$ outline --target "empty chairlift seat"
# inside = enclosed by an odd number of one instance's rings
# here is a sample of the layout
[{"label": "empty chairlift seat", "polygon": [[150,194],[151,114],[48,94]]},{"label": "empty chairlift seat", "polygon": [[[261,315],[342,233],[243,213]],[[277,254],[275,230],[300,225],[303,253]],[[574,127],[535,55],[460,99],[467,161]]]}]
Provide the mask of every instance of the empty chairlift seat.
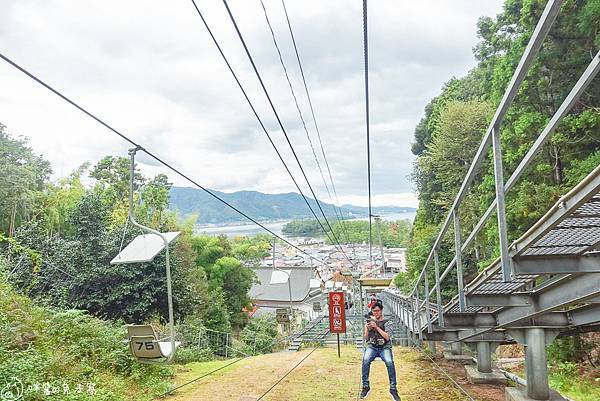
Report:
[{"label": "empty chairlift seat", "polygon": [[174,341],[175,349],[172,349],[172,344],[169,338],[159,339],[154,329],[151,325],[127,325],[129,341],[129,345],[132,353],[140,362],[155,363],[163,362],[163,360],[170,360],[177,348],[182,343]]}]

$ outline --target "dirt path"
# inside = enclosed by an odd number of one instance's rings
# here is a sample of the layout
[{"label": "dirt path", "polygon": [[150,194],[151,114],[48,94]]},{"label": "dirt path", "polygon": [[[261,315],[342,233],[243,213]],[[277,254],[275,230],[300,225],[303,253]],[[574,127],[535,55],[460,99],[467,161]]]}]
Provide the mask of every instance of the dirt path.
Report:
[{"label": "dirt path", "polygon": [[[360,352],[353,347],[342,347],[342,357],[338,360],[336,348],[322,348],[317,350],[285,379],[262,399],[268,401],[296,401],[329,400],[351,401],[356,400],[360,382]],[[255,401],[279,379],[311,351],[304,350],[296,353],[283,352],[256,357],[244,360],[179,390],[168,401]],[[398,391],[404,401],[460,401],[468,399],[421,354],[415,349],[396,347],[394,353],[398,382]],[[444,366],[461,385],[465,384],[469,393],[479,401],[499,401],[504,399],[504,390],[499,387],[478,385],[474,386],[468,384],[464,376],[464,369],[459,365],[443,362]],[[371,391],[368,400],[389,400],[387,372],[383,363],[378,360],[372,364],[371,375]],[[178,373],[176,383],[183,383],[225,364],[224,362],[211,362],[207,364],[189,364]]]}]

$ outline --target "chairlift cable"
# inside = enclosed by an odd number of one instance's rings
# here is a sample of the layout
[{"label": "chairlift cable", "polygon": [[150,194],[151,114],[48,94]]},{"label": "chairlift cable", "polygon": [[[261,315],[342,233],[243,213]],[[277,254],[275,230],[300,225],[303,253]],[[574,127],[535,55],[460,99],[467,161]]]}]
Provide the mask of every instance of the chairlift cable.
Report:
[{"label": "chairlift cable", "polygon": [[273,43],[277,52],[280,63],[283,69],[286,80],[294,101],[295,105],[297,111],[310,146],[314,158],[322,180],[329,198],[333,205],[333,210],[337,221],[341,224],[341,221],[339,216],[332,196],[316,152],[311,138],[295,92],[285,63],[271,23],[263,0],[259,0],[263,10],[264,16],[272,38]]},{"label": "chairlift cable", "polygon": [[315,126],[315,129],[320,146],[321,151],[328,173],[334,195],[341,220],[342,227],[345,233],[346,239],[351,246],[348,231],[344,219],[337,192],[333,179],[329,163],[327,159],[321,137],[320,131],[315,114],[311,96],[308,87],[305,76],[296,42],[288,12],[284,0],[282,0],[282,4],[286,18],[288,28],[292,41],[295,53],[309,105],[313,122]]},{"label": "chairlift cable", "polygon": [[476,401],[475,400],[459,383],[455,380],[440,366],[418,345],[414,344],[416,348],[432,362],[436,368],[446,376],[454,385],[472,401]]},{"label": "chairlift cable", "polygon": [[[238,26],[236,21],[226,0],[222,0],[225,7],[242,45],[262,88],[272,110],[288,144],[305,180],[322,215],[334,238],[333,243],[337,245],[341,252],[352,265],[352,262],[341,246],[339,241],[326,216],[307,176],[282,122],[263,81],[257,67]],[[323,230],[327,233],[319,219],[317,219]],[[196,4],[194,0],[191,1]]]},{"label": "chairlift cable", "polygon": [[367,169],[368,191],[369,236],[369,258],[370,266],[371,268],[373,263],[372,250],[372,217],[371,194],[371,172],[370,149],[370,121],[369,98],[369,67],[368,63],[369,59],[368,54],[368,29],[367,6],[367,0],[363,0],[363,35],[364,57],[365,96],[366,135],[367,155]]},{"label": "chairlift cable", "polygon": [[[255,401],[259,401],[261,400],[271,391],[278,385],[290,374],[297,368],[321,346],[317,345],[293,367],[278,380],[265,392]],[[326,337],[329,333],[329,329],[327,329],[324,333],[322,337],[322,338]]]},{"label": "chairlift cable", "polygon": [[0,52],[0,58],[44,87],[106,128],[130,144],[138,148],[152,158],[209,195],[222,203],[266,231],[305,255],[325,266],[329,265],[311,255],[274,232],[256,220],[229,203],[188,176],[167,162],[166,162],[122,133],[63,94],[27,70],[16,63]]},{"label": "chairlift cable", "polygon": [[[282,163],[309,209],[329,239],[335,244],[316,215],[315,211],[310,204],[293,175],[272,139],[254,106],[236,74],[224,53],[219,43],[214,35],[202,13],[194,0],[191,0],[192,3],[203,24],[224,61],[242,93],[245,99],[259,123],[261,127]],[[315,199],[318,206],[319,204],[318,199]],[[272,233],[269,229],[268,232]]]},{"label": "chairlift cable", "polygon": [[225,368],[246,359],[250,357],[248,356],[239,358],[234,361],[224,365],[187,382],[175,387],[155,397],[154,399],[164,398],[166,396],[183,387],[193,383],[199,380]]}]

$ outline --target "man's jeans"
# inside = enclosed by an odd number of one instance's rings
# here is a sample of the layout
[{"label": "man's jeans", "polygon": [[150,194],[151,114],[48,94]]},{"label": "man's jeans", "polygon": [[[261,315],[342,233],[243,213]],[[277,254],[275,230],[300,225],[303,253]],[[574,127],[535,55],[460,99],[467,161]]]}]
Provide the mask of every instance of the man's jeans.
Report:
[{"label": "man's jeans", "polygon": [[387,368],[390,385],[390,389],[396,389],[397,384],[396,381],[396,374],[391,347],[387,346],[379,348],[370,345],[366,347],[363,355],[362,366],[362,387],[369,387],[369,381],[370,367],[371,363],[376,357],[380,357],[384,362]]}]

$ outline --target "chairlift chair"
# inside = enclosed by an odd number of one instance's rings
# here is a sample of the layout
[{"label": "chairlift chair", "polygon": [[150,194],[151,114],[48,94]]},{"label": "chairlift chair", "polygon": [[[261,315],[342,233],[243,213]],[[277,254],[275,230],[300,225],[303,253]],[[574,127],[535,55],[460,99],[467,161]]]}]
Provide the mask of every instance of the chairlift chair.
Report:
[{"label": "chairlift chair", "polygon": [[128,340],[126,340],[133,355],[139,362],[147,364],[166,364],[172,361],[180,342],[175,341],[174,319],[170,265],[169,244],[179,236],[180,232],[170,232],[162,233],[142,225],[135,221],[133,200],[134,182],[135,153],[142,148],[138,147],[129,150],[130,160],[130,184],[128,222],[147,233],[139,235],[111,260],[110,264],[128,264],[150,262],[164,249],[166,253],[166,276],[169,320],[168,325],[170,336],[160,339],[151,325],[127,325]]}]

